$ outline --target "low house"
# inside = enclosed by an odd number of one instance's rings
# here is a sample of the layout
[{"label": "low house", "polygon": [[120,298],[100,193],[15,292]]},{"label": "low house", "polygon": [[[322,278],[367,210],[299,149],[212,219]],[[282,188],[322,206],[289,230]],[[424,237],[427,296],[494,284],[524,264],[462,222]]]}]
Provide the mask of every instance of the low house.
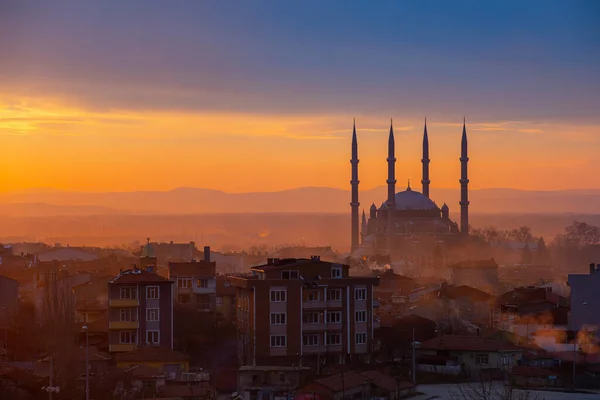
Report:
[{"label": "low house", "polygon": [[511,371],[510,380],[512,385],[523,387],[563,387],[565,382],[563,374],[558,368],[551,368],[535,366],[514,366]]},{"label": "low house", "polygon": [[135,365],[146,366],[164,370],[167,374],[167,378],[175,379],[180,373],[189,371],[189,357],[182,353],[171,349],[167,347],[162,347],[146,346],[144,347],[139,347],[132,351],[123,353],[116,354],[115,359],[118,368],[127,368]]},{"label": "low house", "polygon": [[205,384],[199,385],[169,385],[158,387],[158,392],[154,400],[211,400],[216,398],[216,392],[214,387]]},{"label": "low house", "polygon": [[334,375],[313,381],[298,390],[299,395],[312,395],[312,398],[326,400],[339,400],[351,398],[363,399],[368,398],[382,398],[393,400],[405,397],[415,393],[415,385],[409,382],[404,382],[384,374],[378,371],[368,371],[362,372],[350,371],[348,372]]},{"label": "low house", "polygon": [[417,350],[418,358],[434,356],[445,359],[445,365],[451,367],[459,367],[462,374],[473,376],[478,374],[483,371],[509,371],[513,366],[517,365],[523,354],[523,349],[512,344],[480,336],[452,335],[444,335],[426,341],[422,343]]}]

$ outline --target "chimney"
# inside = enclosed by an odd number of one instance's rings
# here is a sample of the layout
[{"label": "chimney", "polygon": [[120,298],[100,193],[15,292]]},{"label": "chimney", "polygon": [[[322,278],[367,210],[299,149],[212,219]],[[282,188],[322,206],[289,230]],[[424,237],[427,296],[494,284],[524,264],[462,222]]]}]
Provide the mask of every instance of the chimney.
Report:
[{"label": "chimney", "polygon": [[211,260],[210,250],[210,246],[204,246],[204,261],[206,262],[210,262]]},{"label": "chimney", "polygon": [[267,258],[267,265],[273,265],[274,263],[274,258]]},{"label": "chimney", "polygon": [[309,258],[311,258],[311,261],[320,261],[320,256],[317,255],[313,255]]},{"label": "chimney", "polygon": [[590,263],[589,266],[590,275],[594,273],[595,271],[596,273],[596,265],[594,263]]}]

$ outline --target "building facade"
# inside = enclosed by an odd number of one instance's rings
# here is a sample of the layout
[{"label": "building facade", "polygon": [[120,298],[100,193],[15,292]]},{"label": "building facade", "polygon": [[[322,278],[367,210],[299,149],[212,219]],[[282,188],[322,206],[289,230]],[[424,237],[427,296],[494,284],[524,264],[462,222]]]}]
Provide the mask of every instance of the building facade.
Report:
[{"label": "building facade", "polygon": [[373,351],[374,310],[373,289],[378,283],[378,277],[349,277],[349,266],[322,261],[317,256],[310,259],[269,259],[266,265],[252,267],[252,277],[228,277],[230,284],[237,288],[237,320],[239,353],[241,365],[259,365],[314,366],[318,371],[321,366],[351,361],[364,362],[369,360]]},{"label": "building facade", "polygon": [[131,351],[138,347],[145,346],[159,346],[173,348],[173,305],[172,282],[152,272],[135,267],[132,269],[123,271],[108,283],[109,323],[109,352],[116,352]]},{"label": "building facade", "polygon": [[599,328],[600,330],[600,314],[598,311],[600,308],[600,264],[589,264],[589,274],[568,274],[568,284],[571,288],[570,295],[570,302],[571,312],[569,320],[569,326],[571,330],[576,331],[586,330],[587,331],[594,331],[597,337],[600,337]]},{"label": "building facade", "polygon": [[169,279],[174,282],[174,288],[173,295],[177,307],[188,307],[200,312],[215,312],[216,288],[216,262],[211,262],[210,255],[210,248],[205,246],[204,259],[200,261],[193,260],[189,262],[169,262],[168,266],[169,270]]}]

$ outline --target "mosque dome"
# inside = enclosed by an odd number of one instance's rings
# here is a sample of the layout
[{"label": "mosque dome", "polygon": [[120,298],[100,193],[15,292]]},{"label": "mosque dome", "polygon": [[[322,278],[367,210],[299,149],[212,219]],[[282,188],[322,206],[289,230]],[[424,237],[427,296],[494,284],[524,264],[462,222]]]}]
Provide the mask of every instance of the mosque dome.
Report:
[{"label": "mosque dome", "polygon": [[435,203],[429,198],[421,193],[417,191],[413,191],[409,186],[405,191],[396,193],[395,196],[395,206],[396,210],[437,210],[439,209]]}]

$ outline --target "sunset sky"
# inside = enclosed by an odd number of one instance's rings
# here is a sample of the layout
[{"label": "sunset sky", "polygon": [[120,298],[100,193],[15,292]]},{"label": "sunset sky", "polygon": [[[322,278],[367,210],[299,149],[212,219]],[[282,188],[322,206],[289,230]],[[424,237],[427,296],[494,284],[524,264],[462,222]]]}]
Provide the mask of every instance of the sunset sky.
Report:
[{"label": "sunset sky", "polygon": [[386,184],[385,158],[390,117],[395,121],[398,180],[402,186],[406,180],[420,181],[420,145],[425,115],[428,121],[432,187],[458,187],[461,124],[466,115],[470,149],[471,188],[505,187],[527,189],[600,188],[600,1],[409,1],[159,1],[4,1],[0,2],[0,192],[47,188],[89,191],[164,190],[184,186],[212,188],[230,192],[269,191],[306,186],[349,187],[352,119],[356,117],[359,145],[361,189]]}]

